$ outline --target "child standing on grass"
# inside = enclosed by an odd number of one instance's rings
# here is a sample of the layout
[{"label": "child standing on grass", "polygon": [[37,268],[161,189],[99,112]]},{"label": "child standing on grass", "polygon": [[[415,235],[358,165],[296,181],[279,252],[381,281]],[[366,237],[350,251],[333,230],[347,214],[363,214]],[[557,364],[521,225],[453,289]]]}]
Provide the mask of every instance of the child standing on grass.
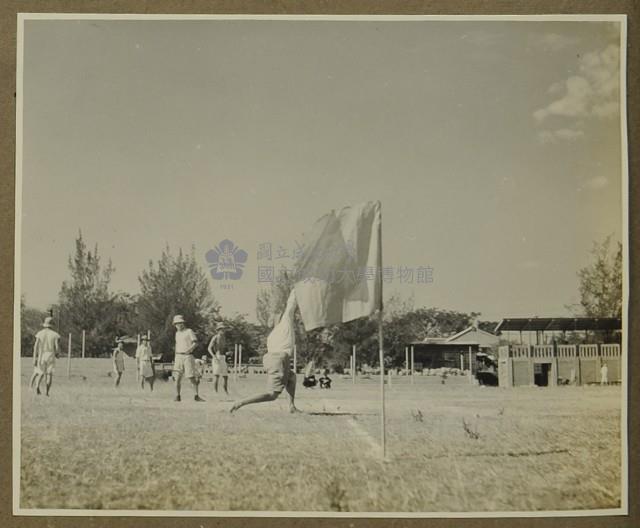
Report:
[{"label": "child standing on grass", "polygon": [[124,339],[117,339],[117,348],[114,349],[112,354],[113,368],[115,376],[115,380],[114,385],[117,389],[120,383],[122,375],[125,369],[124,362]]},{"label": "child standing on grass", "polygon": [[149,384],[151,393],[152,392],[155,379],[155,372],[153,362],[152,350],[149,342],[149,338],[147,335],[143,335],[141,339],[141,343],[136,352],[136,356],[138,363],[138,371],[140,375],[141,384],[141,388],[144,389],[145,381]]},{"label": "child standing on grass", "polygon": [[217,333],[212,338],[208,347],[208,351],[212,358],[212,371],[214,378],[214,389],[217,394],[218,388],[219,378],[223,377],[223,390],[228,396],[228,371],[225,352],[226,344],[224,333],[225,325],[219,322],[216,327]]}]

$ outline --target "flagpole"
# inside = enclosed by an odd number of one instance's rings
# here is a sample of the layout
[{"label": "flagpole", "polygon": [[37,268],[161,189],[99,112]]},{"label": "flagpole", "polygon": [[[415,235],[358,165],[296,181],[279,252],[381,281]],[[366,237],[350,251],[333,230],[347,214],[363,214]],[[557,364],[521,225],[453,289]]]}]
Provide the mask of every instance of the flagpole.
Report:
[{"label": "flagpole", "polygon": [[379,292],[379,318],[378,322],[379,326],[378,330],[379,350],[380,372],[380,392],[381,414],[381,447],[382,459],[386,458],[386,430],[385,407],[385,378],[383,342],[383,285],[382,252],[382,229],[381,210],[380,212],[380,221],[378,225],[378,270]]}]

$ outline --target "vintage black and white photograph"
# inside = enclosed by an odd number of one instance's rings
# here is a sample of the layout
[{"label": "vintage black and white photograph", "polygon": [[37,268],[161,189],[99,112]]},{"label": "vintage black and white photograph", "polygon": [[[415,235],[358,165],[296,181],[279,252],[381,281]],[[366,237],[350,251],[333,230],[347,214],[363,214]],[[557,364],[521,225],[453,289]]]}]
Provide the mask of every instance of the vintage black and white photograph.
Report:
[{"label": "vintage black and white photograph", "polygon": [[150,516],[493,517],[620,515],[627,513],[627,351],[628,243],[625,16],[266,16],[21,14],[18,23],[13,455],[14,515]]}]

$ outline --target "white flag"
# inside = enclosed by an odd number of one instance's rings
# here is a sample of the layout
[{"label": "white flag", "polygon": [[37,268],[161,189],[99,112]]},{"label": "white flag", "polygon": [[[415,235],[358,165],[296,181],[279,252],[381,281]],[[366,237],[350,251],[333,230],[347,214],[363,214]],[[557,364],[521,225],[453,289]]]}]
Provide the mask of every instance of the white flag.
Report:
[{"label": "white flag", "polygon": [[295,293],[305,327],[307,331],[334,323],[346,322],[369,315],[381,307],[382,292],[379,278],[381,258],[380,236],[381,222],[381,202],[367,202],[351,207],[346,207],[337,213],[333,211],[319,219],[305,238],[304,250],[296,269]]}]

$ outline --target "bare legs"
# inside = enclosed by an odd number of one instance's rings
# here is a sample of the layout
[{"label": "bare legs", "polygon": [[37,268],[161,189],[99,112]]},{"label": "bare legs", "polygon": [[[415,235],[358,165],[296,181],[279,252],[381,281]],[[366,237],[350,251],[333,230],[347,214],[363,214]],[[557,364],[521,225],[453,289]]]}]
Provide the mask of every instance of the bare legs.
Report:
[{"label": "bare legs", "polygon": [[34,372],[30,381],[30,387],[33,391],[34,388],[37,394],[41,394],[40,386],[42,382],[43,378],[45,379],[46,394],[48,397],[52,383],[52,374],[46,374],[42,373]]},{"label": "bare legs", "polygon": [[203,401],[199,396],[199,378],[197,377],[192,377],[191,379],[190,377],[191,384],[195,392],[195,400],[198,401]]},{"label": "bare legs", "polygon": [[29,386],[31,390],[35,390],[37,394],[41,393],[40,389],[40,385],[42,378],[42,374],[37,371],[34,371],[30,380],[29,385]]},{"label": "bare legs", "polygon": [[[223,387],[224,393],[228,395],[228,376],[224,375],[222,376],[223,380]],[[220,375],[215,374],[214,379],[214,390],[217,394],[218,390],[218,387]]]},{"label": "bare legs", "polygon": [[[199,379],[195,376],[189,378],[190,382],[195,392],[195,401],[204,401],[199,395]],[[181,401],[181,385],[183,374],[178,372],[176,380],[176,394],[175,401]]]},{"label": "bare legs", "polygon": [[232,413],[244,406],[249,404],[265,402],[276,400],[280,394],[279,392],[270,392],[243,399],[235,403],[230,410],[231,414]]},{"label": "bare legs", "polygon": [[295,401],[296,381],[296,377],[295,373],[292,373],[287,382],[286,386],[286,390],[288,394],[289,398],[289,411],[292,413],[300,412],[295,406]]},{"label": "bare legs", "polygon": [[146,380],[147,381],[150,387],[150,391],[153,392],[154,378],[155,377],[152,377],[146,378],[142,376],[141,379],[141,387],[144,391],[145,381]]},{"label": "bare legs", "polygon": [[114,386],[117,388],[119,386],[122,376],[122,372],[120,371],[116,371],[116,378],[114,384]]},{"label": "bare legs", "polygon": [[[277,391],[272,391],[243,399],[234,403],[230,410],[231,414],[246,405],[257,403],[272,401],[276,400],[281,393]],[[285,388],[289,398],[289,411],[292,413],[300,412],[295,406],[296,375],[291,373],[286,382]]]},{"label": "bare legs", "polygon": [[176,394],[175,401],[181,401],[181,390],[182,374],[178,373],[176,377]]}]

